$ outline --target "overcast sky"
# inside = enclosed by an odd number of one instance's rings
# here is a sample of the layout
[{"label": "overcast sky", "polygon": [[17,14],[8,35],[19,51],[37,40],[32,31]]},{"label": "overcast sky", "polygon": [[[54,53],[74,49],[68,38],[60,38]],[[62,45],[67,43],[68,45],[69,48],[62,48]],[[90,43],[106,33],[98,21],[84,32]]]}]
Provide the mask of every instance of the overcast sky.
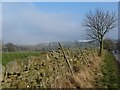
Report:
[{"label": "overcast sky", "polygon": [[[104,9],[102,10],[107,10],[111,12],[119,12],[117,11],[118,9],[117,2],[115,3],[92,3],[94,2],[88,3],[81,3],[83,2],[75,3],[64,3],[66,2],[60,3],[55,3],[49,2],[51,3],[45,3],[39,2],[33,3],[29,2],[25,3],[20,2],[18,3],[14,3],[10,2],[12,3],[2,3],[2,26],[2,38],[3,42],[11,42],[17,44],[35,44],[47,42],[58,41],[70,41],[77,40],[86,39],[85,31],[83,25],[82,27],[82,23],[84,19],[85,14],[90,10],[94,10],[97,8]],[[116,28],[115,30],[111,31],[106,37],[108,38],[117,39],[118,35],[117,34],[118,32]]]}]

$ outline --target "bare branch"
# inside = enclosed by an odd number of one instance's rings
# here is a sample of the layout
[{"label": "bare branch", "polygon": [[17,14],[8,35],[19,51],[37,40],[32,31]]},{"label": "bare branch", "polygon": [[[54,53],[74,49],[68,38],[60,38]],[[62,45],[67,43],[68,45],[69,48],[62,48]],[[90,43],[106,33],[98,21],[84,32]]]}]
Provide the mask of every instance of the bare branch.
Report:
[{"label": "bare branch", "polygon": [[88,34],[87,35],[93,39],[95,39],[99,41],[100,47],[100,54],[101,54],[103,46],[103,39],[106,33],[115,28],[116,26],[116,20],[117,22],[115,14],[113,12],[112,14],[107,11],[108,12],[105,12],[101,10],[98,10],[98,8],[95,12],[91,12],[86,15],[85,21],[83,25],[86,27],[86,30]]},{"label": "bare branch", "polygon": [[97,38],[98,39],[99,39],[103,38],[105,34],[116,27],[116,18],[114,13],[112,13],[112,14],[107,11],[108,12],[105,12],[101,10],[97,9],[96,12],[93,12],[89,11],[91,12],[87,14],[86,17],[84,24],[84,25],[87,29],[87,31],[89,34],[88,29],[91,33],[92,34],[94,34],[92,35],[88,35],[90,36],[92,36],[95,35],[93,36]]}]

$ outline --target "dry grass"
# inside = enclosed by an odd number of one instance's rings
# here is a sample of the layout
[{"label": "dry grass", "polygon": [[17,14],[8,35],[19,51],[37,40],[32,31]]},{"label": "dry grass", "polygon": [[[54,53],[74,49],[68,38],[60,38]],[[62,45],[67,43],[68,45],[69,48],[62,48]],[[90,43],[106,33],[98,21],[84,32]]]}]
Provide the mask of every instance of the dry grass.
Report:
[{"label": "dry grass", "polygon": [[[82,50],[83,54],[84,52],[84,56],[79,53],[71,51],[66,51],[67,53],[66,54],[69,60],[72,67],[74,66],[73,70],[74,74],[72,74],[69,72],[69,68],[64,59],[63,55],[60,50],[55,52],[47,52],[39,56],[36,56],[28,57],[29,60],[27,61],[31,62],[29,66],[29,68],[30,70],[24,72],[17,78],[22,77],[21,79],[23,79],[23,78],[25,79],[20,81],[22,82],[26,81],[24,82],[28,85],[29,83],[31,88],[32,87],[34,86],[37,87],[37,86],[45,88],[94,88],[96,84],[96,80],[101,76],[101,72],[100,68],[102,60],[101,57],[97,56],[97,52],[94,50],[86,49],[87,50]],[[14,88],[20,80],[18,79],[17,79],[12,81],[14,81]],[[25,82],[30,80],[30,79],[35,82],[33,82],[33,84],[30,84],[29,82]],[[36,79],[37,79],[38,84],[35,84],[37,82],[33,80]],[[4,86],[7,83],[3,83]],[[25,85],[23,87],[27,88],[25,86]],[[39,68],[36,67],[38,66]],[[13,87],[12,84],[11,86]],[[85,59],[86,57],[86,61]],[[24,61],[23,59],[22,61]],[[23,85],[22,83],[21,85]],[[5,87],[7,87],[6,85]],[[38,69],[35,69],[36,68]]]}]

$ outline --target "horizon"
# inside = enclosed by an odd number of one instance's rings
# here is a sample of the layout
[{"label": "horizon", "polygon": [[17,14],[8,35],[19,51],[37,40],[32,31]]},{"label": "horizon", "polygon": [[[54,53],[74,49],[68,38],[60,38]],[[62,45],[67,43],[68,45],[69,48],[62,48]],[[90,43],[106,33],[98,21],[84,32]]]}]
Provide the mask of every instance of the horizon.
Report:
[{"label": "horizon", "polygon": [[[26,46],[24,45],[29,46],[30,45],[31,46],[43,44],[58,43],[69,42],[77,42],[75,41],[82,43],[80,42],[86,43],[84,42],[95,41],[96,42],[98,40],[92,39],[84,39],[86,40],[81,39],[83,40],[78,40],[66,41],[57,41],[47,42],[43,42],[39,43],[38,41],[38,43],[28,44],[16,44],[12,42],[8,42],[4,43],[5,42],[0,43],[0,44],[4,45],[10,43],[14,44],[15,45],[22,46]],[[114,39],[106,38],[104,39],[109,39],[113,41],[117,41],[118,43],[118,39]]]},{"label": "horizon", "polygon": [[[118,12],[118,3],[116,2],[71,2],[63,2],[59,3],[55,2],[56,3],[50,2],[37,2],[33,3],[29,2],[12,3],[12,2],[7,3],[3,2],[2,7],[3,10],[2,15],[3,30],[2,31],[2,39],[4,43],[11,42],[17,44],[33,44],[50,42],[65,41],[83,40],[87,39],[85,33],[84,28],[82,25],[82,24],[85,14],[89,12],[89,10],[95,11],[94,10],[97,8],[99,8],[106,11],[119,13]],[[116,27],[116,29],[109,32],[106,36],[106,38],[114,39],[118,39],[118,30]]]}]

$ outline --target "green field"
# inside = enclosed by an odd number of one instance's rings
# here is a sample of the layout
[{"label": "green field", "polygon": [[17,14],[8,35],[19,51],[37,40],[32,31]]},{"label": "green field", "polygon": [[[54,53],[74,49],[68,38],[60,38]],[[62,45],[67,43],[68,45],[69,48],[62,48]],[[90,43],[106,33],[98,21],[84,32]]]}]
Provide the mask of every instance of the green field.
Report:
[{"label": "green field", "polygon": [[3,53],[2,54],[2,64],[5,65],[7,63],[16,59],[23,59],[29,56],[37,56],[41,53],[39,52],[5,52]]}]

